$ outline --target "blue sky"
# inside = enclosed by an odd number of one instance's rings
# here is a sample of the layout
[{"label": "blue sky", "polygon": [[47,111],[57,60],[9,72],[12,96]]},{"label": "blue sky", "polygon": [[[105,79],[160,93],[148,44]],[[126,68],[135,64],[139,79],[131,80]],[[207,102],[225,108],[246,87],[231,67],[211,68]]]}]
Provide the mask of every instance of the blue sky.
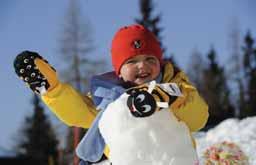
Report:
[{"label": "blue sky", "polygon": [[[1,132],[0,141],[0,148],[10,149],[18,135],[18,129],[24,120],[25,116],[32,112],[30,105],[32,93],[15,75],[13,67],[13,60],[18,53],[25,49],[37,51],[47,59],[58,70],[61,64],[58,52],[58,40],[60,37],[65,14],[68,4],[68,0],[46,0],[42,1],[28,0],[2,0],[0,3],[0,54],[1,58],[0,63],[0,73],[1,83],[0,88],[2,93],[0,96],[1,103],[0,128]],[[168,52],[175,54],[175,58],[180,66],[184,68],[188,65],[190,55],[194,48],[196,48],[206,54],[212,44],[216,47],[217,53],[221,54],[219,61],[223,64],[228,62],[228,35],[233,21],[237,20],[241,35],[244,35],[249,28],[256,37],[256,23],[255,19],[256,13],[256,2],[252,0],[217,0],[213,1],[207,0],[186,1],[182,0],[166,0],[164,1],[154,1],[156,4],[155,13],[162,13],[162,21],[160,25],[164,29],[161,34],[163,38],[163,42]],[[92,55],[98,55],[110,63],[109,54],[109,49],[111,40],[114,34],[119,27],[133,23],[135,18],[139,16],[138,0],[132,0],[127,1],[113,0],[102,1],[98,0],[80,0],[81,8],[86,19],[90,20],[93,31],[92,37],[96,48]],[[56,118],[47,109],[47,112],[55,123],[58,123]]]}]

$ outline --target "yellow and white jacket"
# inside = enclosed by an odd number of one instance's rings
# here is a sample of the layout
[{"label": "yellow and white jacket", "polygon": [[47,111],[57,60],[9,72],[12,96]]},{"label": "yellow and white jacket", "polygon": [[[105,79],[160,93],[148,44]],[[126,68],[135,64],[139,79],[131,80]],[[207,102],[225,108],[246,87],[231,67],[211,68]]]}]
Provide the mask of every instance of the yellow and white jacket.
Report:
[{"label": "yellow and white jacket", "polygon": [[[86,96],[83,96],[80,94],[72,87],[68,84],[63,83],[59,83],[56,87],[41,97],[44,102],[57,117],[67,125],[85,128],[89,128],[98,113],[90,95]],[[194,132],[199,130],[204,127],[207,121],[208,117],[208,106],[198,93],[195,87],[191,85],[186,75],[181,71],[176,71],[171,63],[165,63],[162,73],[162,78],[161,83],[176,83],[180,88],[184,97],[178,97],[171,107],[172,112],[178,121],[183,121],[187,126],[190,132]],[[104,152],[108,158],[109,152],[107,145]],[[194,145],[194,141],[192,140]]]}]

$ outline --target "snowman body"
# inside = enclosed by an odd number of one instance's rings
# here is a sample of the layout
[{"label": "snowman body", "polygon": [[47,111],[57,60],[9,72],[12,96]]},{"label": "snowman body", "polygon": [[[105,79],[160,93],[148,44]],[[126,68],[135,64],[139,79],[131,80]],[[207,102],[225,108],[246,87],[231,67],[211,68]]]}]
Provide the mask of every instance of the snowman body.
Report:
[{"label": "snowman body", "polygon": [[177,120],[173,113],[168,109],[163,109],[154,113],[150,116],[142,118],[137,118],[132,115],[127,105],[128,94],[124,93],[116,100],[108,105],[99,122],[99,129],[110,151],[109,158],[113,165],[193,165],[197,160],[196,152],[193,146],[189,130],[185,123]]}]

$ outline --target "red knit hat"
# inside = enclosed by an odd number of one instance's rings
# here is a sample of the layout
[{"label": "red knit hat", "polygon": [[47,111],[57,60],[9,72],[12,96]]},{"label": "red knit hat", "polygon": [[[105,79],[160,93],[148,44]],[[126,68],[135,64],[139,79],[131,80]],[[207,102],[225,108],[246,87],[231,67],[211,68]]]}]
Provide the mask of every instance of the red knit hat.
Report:
[{"label": "red knit hat", "polygon": [[145,26],[139,25],[129,25],[131,26],[126,26],[121,28],[115,35],[112,41],[111,56],[112,54],[112,64],[114,68],[117,75],[119,74],[122,64],[127,60],[137,55],[152,55],[158,58],[161,64],[162,62],[162,50],[160,46],[160,44],[154,34],[144,27]]}]

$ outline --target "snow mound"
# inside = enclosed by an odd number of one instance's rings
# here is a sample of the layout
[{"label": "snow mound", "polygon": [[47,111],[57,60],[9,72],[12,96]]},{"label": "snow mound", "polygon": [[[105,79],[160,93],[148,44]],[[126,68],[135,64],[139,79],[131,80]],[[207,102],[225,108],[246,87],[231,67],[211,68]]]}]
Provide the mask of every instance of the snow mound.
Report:
[{"label": "snow mound", "polygon": [[256,117],[249,117],[242,120],[234,119],[228,119],[224,121],[214,128],[205,133],[201,132],[195,135],[196,140],[197,144],[197,152],[202,163],[202,160],[203,152],[211,145],[225,141],[232,142],[238,145],[242,150],[249,158],[249,163],[252,165],[256,165],[256,151],[255,153],[256,145]]},{"label": "snow mound", "polygon": [[126,104],[128,96],[127,94],[123,94],[119,99],[109,104],[107,108],[104,112],[99,122],[99,129],[104,139],[110,150],[109,158],[113,165],[165,165],[169,164],[174,165],[182,165],[193,164],[197,159],[196,152],[193,147],[189,131],[187,127],[183,122],[179,122],[175,117],[167,108],[156,112],[152,115],[148,117],[140,118],[132,116]]}]

